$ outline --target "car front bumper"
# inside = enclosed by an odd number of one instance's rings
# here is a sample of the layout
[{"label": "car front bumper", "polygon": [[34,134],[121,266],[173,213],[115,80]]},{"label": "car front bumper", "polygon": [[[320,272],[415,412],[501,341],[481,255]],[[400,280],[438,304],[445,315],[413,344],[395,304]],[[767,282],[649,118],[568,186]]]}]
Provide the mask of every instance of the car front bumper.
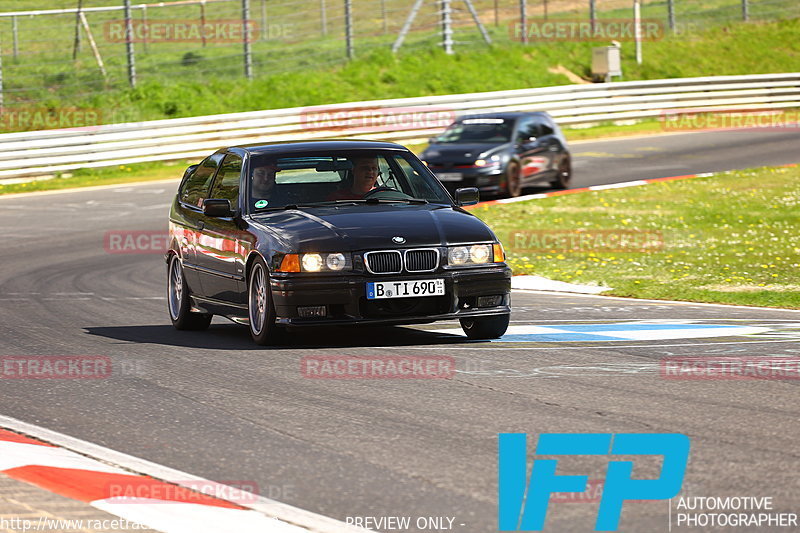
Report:
[{"label": "car front bumper", "polygon": [[445,181],[439,180],[452,195],[457,188],[471,187],[477,187],[481,193],[488,194],[497,194],[503,191],[504,173],[502,167],[493,167],[485,168],[481,167],[459,168],[448,169],[444,168],[432,168],[433,175],[452,173],[461,173],[461,179],[452,181],[448,180]]},{"label": "car front bumper", "polygon": [[[272,274],[271,285],[273,298],[278,324],[289,326],[323,325],[376,324],[392,325],[421,323],[510,313],[510,268],[504,265],[456,270],[440,270],[432,273],[393,275],[347,275],[318,278],[307,276],[284,276]],[[378,300],[366,300],[366,283],[378,281],[425,280],[423,279],[444,279],[445,295]],[[327,316],[310,318],[300,316],[298,307],[309,307],[325,306]],[[501,296],[499,304],[488,307],[476,307],[480,296]]]}]

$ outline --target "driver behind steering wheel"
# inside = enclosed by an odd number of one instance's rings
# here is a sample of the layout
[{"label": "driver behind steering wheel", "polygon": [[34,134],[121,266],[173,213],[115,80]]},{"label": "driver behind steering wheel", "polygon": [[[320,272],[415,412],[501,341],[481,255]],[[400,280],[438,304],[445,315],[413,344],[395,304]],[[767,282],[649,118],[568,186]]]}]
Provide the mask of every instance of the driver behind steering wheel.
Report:
[{"label": "driver behind steering wheel", "polygon": [[375,188],[376,182],[380,176],[379,165],[377,157],[369,156],[352,158],[353,167],[351,172],[352,178],[349,188],[338,189],[330,194],[326,199],[327,201],[361,199],[370,191]]}]

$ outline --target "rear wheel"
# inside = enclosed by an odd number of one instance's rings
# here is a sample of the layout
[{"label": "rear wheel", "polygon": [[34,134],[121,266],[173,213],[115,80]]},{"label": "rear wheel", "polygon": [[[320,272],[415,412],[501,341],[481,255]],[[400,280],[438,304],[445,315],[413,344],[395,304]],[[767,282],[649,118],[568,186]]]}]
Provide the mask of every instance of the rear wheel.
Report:
[{"label": "rear wheel", "polygon": [[470,339],[481,340],[493,339],[498,338],[505,334],[509,324],[510,316],[508,313],[503,315],[498,315],[485,317],[467,318],[460,319],[461,326],[464,332]]},{"label": "rear wheel", "polygon": [[571,163],[569,157],[564,157],[559,164],[557,172],[557,179],[551,182],[552,187],[560,189],[566,189],[570,186],[571,180]]},{"label": "rear wheel", "polygon": [[279,342],[282,332],[275,322],[276,316],[272,299],[268,272],[263,260],[259,256],[252,265],[248,280],[248,305],[249,327],[252,339],[259,345],[271,345]]},{"label": "rear wheel", "polygon": [[506,168],[506,192],[509,197],[518,197],[521,193],[522,188],[521,186],[520,167],[518,163],[511,161]]},{"label": "rear wheel", "polygon": [[186,284],[180,259],[177,255],[172,255],[170,261],[168,271],[168,282],[167,293],[168,307],[171,320],[174,327],[179,330],[204,330],[208,328],[212,319],[213,315],[201,313],[192,312],[189,297],[188,287]]}]

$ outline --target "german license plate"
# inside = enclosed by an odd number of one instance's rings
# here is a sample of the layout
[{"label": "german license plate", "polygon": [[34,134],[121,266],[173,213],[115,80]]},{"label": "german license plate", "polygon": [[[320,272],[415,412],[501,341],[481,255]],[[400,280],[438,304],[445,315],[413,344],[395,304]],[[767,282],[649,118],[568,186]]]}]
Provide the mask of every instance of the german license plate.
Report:
[{"label": "german license plate", "polygon": [[462,173],[439,173],[435,175],[441,181],[462,181]]},{"label": "german license plate", "polygon": [[374,282],[367,282],[366,287],[367,299],[373,300],[378,299],[432,296],[438,296],[445,295],[445,288],[444,279],[429,279],[427,280],[417,280]]}]

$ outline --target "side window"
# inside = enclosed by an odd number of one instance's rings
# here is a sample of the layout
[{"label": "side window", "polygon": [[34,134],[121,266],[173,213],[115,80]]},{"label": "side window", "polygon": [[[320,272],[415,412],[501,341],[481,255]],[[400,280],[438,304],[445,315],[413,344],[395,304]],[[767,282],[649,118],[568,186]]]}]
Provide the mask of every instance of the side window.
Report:
[{"label": "side window", "polygon": [[537,129],[536,124],[532,118],[523,118],[518,122],[518,126],[516,138],[517,142],[524,142],[533,137],[537,137]]},{"label": "side window", "polygon": [[540,135],[542,136],[555,134],[554,133],[554,129],[551,124],[547,121],[546,120],[542,120],[539,126]]},{"label": "side window", "polygon": [[225,199],[229,200],[234,210],[238,205],[240,178],[242,167],[242,159],[237,155],[231,154],[227,154],[214,181],[210,198],[219,199]]},{"label": "side window", "polygon": [[180,201],[184,203],[199,207],[202,205],[202,201],[206,196],[210,184],[218,165],[224,154],[214,154],[200,163],[193,173],[185,182],[180,192]]}]

